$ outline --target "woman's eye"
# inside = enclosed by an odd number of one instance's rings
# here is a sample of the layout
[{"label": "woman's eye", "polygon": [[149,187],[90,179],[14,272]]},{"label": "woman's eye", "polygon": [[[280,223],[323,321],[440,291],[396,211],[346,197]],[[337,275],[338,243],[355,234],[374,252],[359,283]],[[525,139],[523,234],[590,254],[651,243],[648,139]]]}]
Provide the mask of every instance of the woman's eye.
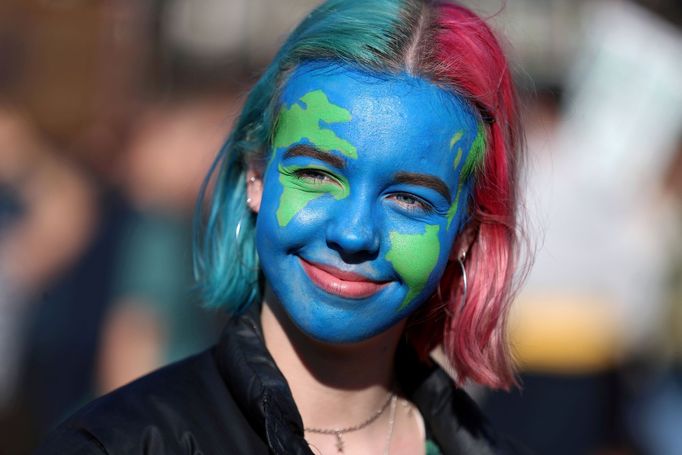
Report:
[{"label": "woman's eye", "polygon": [[433,207],[427,202],[418,197],[411,195],[402,193],[398,193],[390,196],[390,198],[403,208],[409,211],[416,211],[424,213],[430,213],[433,211]]},{"label": "woman's eye", "polygon": [[295,172],[296,177],[309,183],[318,184],[323,184],[327,183],[336,184],[336,180],[332,177],[326,173],[322,171],[314,169],[300,169]]}]

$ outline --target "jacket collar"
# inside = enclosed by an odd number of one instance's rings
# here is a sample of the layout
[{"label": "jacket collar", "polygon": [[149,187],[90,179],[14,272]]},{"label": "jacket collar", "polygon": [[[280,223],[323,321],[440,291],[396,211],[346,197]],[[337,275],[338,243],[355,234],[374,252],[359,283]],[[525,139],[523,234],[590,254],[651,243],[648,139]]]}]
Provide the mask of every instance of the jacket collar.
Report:
[{"label": "jacket collar", "polygon": [[405,343],[399,347],[396,360],[396,373],[401,387],[411,402],[417,406],[424,420],[427,431],[436,442],[444,454],[468,454],[485,455],[503,453],[497,445],[494,432],[474,401],[461,389],[457,388],[449,375],[434,362],[429,365],[420,362],[414,350]]},{"label": "jacket collar", "polygon": [[[216,348],[216,359],[220,373],[237,403],[254,428],[276,454],[312,455],[304,437],[302,419],[295,405],[289,386],[265,346],[260,323],[260,307],[255,305],[247,313],[230,319]],[[448,375],[436,365],[428,366],[419,362],[415,353],[408,346],[401,346],[397,358],[396,371],[400,387],[421,412],[428,431],[444,453],[488,455],[498,453],[493,432],[473,401],[460,389],[456,388]]]},{"label": "jacket collar", "polygon": [[234,399],[255,430],[276,454],[313,455],[303,436],[303,423],[294,402],[288,385],[265,346],[260,323],[259,312],[252,309],[240,316],[235,316],[230,319],[216,348],[216,359],[220,373],[231,392]]}]

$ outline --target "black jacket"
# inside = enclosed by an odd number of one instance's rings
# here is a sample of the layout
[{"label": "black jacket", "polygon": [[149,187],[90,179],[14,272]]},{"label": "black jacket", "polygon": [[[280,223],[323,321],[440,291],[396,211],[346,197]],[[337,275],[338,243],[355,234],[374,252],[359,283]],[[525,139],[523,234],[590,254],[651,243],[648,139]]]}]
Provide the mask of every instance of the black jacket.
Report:
[{"label": "black jacket", "polygon": [[[256,455],[261,454],[312,454],[303,436],[302,422],[286,381],[265,348],[256,311],[230,320],[220,342],[210,350],[159,370],[94,401],[79,411],[52,432],[37,451],[36,455],[59,454],[191,454],[195,455],[228,454]],[[397,373],[401,388],[422,413],[429,434],[445,454],[463,455],[514,454],[521,453],[496,437],[472,400],[462,391],[454,387],[449,377],[437,367],[425,368],[407,348],[401,348]]]}]

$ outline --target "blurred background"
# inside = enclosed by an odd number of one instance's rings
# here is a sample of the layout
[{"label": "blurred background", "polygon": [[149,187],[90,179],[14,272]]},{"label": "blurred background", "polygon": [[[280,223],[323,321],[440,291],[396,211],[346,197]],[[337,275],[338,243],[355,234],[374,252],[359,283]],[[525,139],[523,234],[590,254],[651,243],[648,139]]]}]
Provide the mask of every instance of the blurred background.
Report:
[{"label": "blurred background", "polygon": [[[202,309],[192,289],[190,219],[199,183],[228,132],[249,87],[289,31],[318,1],[304,0],[5,0],[0,3],[0,441],[0,454],[26,454],[47,430],[87,401],[157,367],[211,345],[225,317]],[[489,20],[503,36],[520,85],[529,151],[526,200],[529,238],[536,263],[512,313],[512,339],[520,367],[521,389],[508,393],[471,389],[496,426],[542,454],[682,454],[682,31],[682,5],[676,0],[488,0],[464,2]]]}]

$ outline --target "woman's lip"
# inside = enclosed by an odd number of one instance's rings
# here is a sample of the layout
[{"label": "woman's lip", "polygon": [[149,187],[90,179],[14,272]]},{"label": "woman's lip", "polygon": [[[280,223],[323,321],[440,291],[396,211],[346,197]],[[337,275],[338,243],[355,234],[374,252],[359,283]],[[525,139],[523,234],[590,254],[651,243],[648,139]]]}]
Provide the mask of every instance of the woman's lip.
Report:
[{"label": "woman's lip", "polygon": [[333,267],[321,264],[314,264],[299,258],[304,270],[313,283],[328,293],[351,299],[361,299],[369,297],[377,293],[386,286],[389,282],[377,282],[356,273],[342,271]]}]

